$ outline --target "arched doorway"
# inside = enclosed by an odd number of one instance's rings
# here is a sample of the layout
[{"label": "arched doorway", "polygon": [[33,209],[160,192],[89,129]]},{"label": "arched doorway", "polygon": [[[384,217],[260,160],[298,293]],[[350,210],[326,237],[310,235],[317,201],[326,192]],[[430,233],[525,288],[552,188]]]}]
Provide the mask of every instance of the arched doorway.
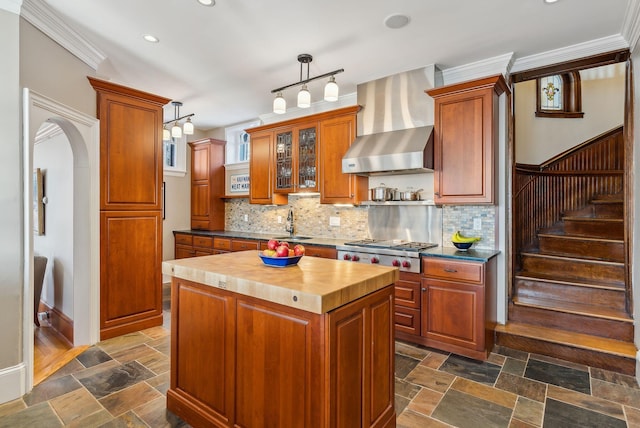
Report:
[{"label": "arched doorway", "polygon": [[69,108],[48,98],[25,88],[23,95],[24,106],[23,119],[24,218],[25,243],[24,254],[25,266],[23,334],[23,350],[26,367],[25,391],[31,390],[33,383],[33,255],[33,189],[32,185],[33,153],[36,133],[43,123],[48,122],[58,125],[68,138],[73,156],[73,276],[74,280],[73,295],[74,332],[74,346],[97,343],[99,336],[99,123],[97,119]]}]

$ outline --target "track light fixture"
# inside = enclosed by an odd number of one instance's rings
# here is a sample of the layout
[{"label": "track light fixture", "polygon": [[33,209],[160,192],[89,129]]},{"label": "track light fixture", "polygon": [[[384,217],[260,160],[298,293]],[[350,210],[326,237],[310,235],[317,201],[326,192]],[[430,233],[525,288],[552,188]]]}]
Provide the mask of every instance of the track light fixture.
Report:
[{"label": "track light fixture", "polygon": [[[179,110],[183,103],[178,101],[173,101],[171,103],[174,107],[174,119],[167,121],[163,123],[163,141],[167,141],[173,138],[181,138],[183,133],[186,135],[192,135],[194,132],[194,126],[191,121],[191,117],[195,115],[193,113],[187,115],[181,116]],[[187,119],[182,128],[180,128],[179,122],[185,118]],[[171,123],[174,125],[169,130],[166,125]]]},{"label": "track light fixture", "polygon": [[[291,87],[302,85],[297,98],[297,106],[300,108],[308,108],[311,104],[311,95],[306,84],[312,81],[330,76],[330,78],[325,87],[324,94],[325,101],[333,102],[338,100],[339,88],[335,80],[335,75],[344,71],[344,69],[340,69],[327,73],[313,77],[309,77],[309,64],[314,58],[308,54],[301,54],[296,58],[300,64],[300,81],[280,87],[271,91],[271,93],[277,93],[273,103],[273,113],[282,114],[286,112],[286,101],[282,95],[282,91]],[[306,79],[303,80],[303,67],[306,63]]]}]

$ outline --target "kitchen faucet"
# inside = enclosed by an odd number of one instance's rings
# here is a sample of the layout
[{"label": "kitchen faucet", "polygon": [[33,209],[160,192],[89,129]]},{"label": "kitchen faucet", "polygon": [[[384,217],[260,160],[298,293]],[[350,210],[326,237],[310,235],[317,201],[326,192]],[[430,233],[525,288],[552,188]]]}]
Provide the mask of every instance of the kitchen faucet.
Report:
[{"label": "kitchen faucet", "polygon": [[290,234],[290,237],[293,237],[294,233],[294,226],[293,209],[291,208],[290,207],[287,218],[287,222],[285,228]]}]

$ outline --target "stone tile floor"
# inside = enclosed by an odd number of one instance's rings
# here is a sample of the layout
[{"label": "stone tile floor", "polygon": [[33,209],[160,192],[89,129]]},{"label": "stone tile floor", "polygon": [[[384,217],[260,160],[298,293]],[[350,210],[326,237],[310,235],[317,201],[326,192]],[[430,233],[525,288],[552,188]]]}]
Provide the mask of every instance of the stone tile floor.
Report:
[{"label": "stone tile floor", "polygon": [[[640,427],[640,391],[635,378],[534,354],[497,347],[485,363],[432,349],[396,342],[396,406],[398,427],[513,427]],[[165,395],[169,385],[170,313],[165,311],[165,325],[103,341],[90,348],[20,399],[0,405],[0,427],[184,427],[190,426],[166,409]]]}]

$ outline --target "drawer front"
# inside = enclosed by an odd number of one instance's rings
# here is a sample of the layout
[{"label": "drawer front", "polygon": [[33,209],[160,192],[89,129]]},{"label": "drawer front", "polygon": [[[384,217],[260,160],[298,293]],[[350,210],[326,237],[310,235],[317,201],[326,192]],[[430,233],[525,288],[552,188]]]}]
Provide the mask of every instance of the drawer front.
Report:
[{"label": "drawer front", "polygon": [[247,240],[240,240],[234,239],[231,243],[231,250],[234,251],[257,250],[259,247],[259,241]]},{"label": "drawer front", "polygon": [[407,308],[395,306],[394,320],[395,330],[415,335],[421,335],[420,309]]},{"label": "drawer front", "polygon": [[192,247],[191,246],[177,245],[176,244],[174,251],[175,251],[174,256],[175,259],[178,259],[194,257],[196,254]]},{"label": "drawer front", "polygon": [[308,246],[303,244],[305,248],[305,256],[319,257],[333,259],[337,259],[337,250],[334,248],[314,246]]},{"label": "drawer front", "polygon": [[479,284],[483,283],[483,263],[457,261],[449,259],[443,259],[431,257],[425,257],[422,261],[422,270],[423,276],[434,278],[458,281],[470,282]]},{"label": "drawer front", "polygon": [[213,238],[211,237],[195,236],[193,238],[193,246],[196,247],[208,248],[212,248],[213,244]]},{"label": "drawer front", "polygon": [[191,222],[191,229],[198,230],[209,230],[209,221],[207,220],[198,220],[192,219]]},{"label": "drawer front", "polygon": [[395,283],[394,289],[394,293],[395,301],[396,305],[400,305],[405,307],[416,308],[420,308],[420,283],[409,281],[400,280]]},{"label": "drawer front", "polygon": [[203,249],[196,249],[195,251],[195,255],[196,257],[200,256],[213,255],[213,251],[215,251],[211,249],[207,250]]},{"label": "drawer front", "polygon": [[189,234],[176,233],[174,236],[176,245],[177,244],[190,245],[192,245],[193,241],[193,236]]},{"label": "drawer front", "polygon": [[231,251],[231,239],[225,238],[221,238],[215,237],[214,239],[214,243],[213,247],[216,249]]}]

